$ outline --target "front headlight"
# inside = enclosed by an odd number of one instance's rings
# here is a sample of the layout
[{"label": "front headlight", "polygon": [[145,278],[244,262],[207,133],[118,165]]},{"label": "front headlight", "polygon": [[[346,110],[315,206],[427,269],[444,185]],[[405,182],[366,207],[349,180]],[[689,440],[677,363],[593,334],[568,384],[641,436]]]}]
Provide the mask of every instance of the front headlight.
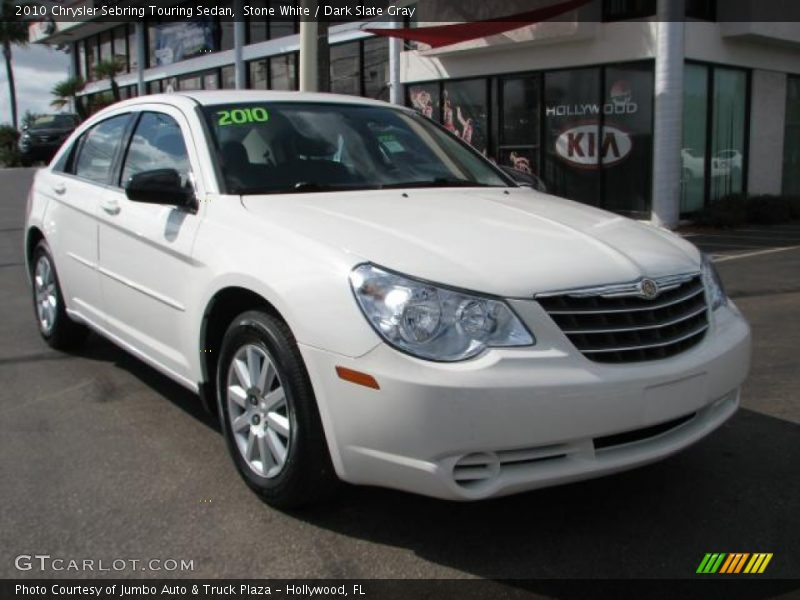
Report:
[{"label": "front headlight", "polygon": [[356,267],[350,275],[350,282],[359,306],[369,322],[382,338],[394,347],[420,358],[450,362],[468,359],[477,355],[489,347],[527,346],[536,343],[533,336],[504,302],[442,288],[387,271],[370,264],[363,264]]},{"label": "front headlight", "polygon": [[727,297],[720,277],[713,263],[708,255],[703,254],[702,267],[702,277],[706,290],[709,303],[711,307],[712,311],[717,309],[724,305],[727,301]]}]

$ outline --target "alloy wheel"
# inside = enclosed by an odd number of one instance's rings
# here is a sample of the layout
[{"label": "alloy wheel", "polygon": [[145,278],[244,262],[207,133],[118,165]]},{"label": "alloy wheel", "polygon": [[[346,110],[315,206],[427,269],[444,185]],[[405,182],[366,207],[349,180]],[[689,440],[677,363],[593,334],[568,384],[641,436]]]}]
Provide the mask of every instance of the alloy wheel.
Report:
[{"label": "alloy wheel", "polygon": [[229,366],[227,378],[227,411],[234,440],[239,451],[247,464],[257,475],[270,479],[280,474],[286,464],[294,434],[291,416],[291,406],[273,360],[266,350],[254,344],[246,344],[237,350]]},{"label": "alloy wheel", "polygon": [[37,261],[34,273],[34,285],[37,315],[42,332],[46,335],[50,335],[55,324],[57,313],[57,300],[56,286],[54,274],[49,258],[46,256],[41,256]]}]

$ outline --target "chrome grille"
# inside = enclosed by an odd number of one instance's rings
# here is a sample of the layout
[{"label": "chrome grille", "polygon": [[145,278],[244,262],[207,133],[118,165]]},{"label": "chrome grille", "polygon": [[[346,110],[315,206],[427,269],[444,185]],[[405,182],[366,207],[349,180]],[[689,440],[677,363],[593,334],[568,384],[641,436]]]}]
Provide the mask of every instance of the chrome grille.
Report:
[{"label": "chrome grille", "polygon": [[708,327],[707,309],[703,283],[699,273],[656,279],[660,293],[653,299],[643,298],[641,282],[539,295],[536,298],[574,345],[588,358],[596,362],[613,363],[639,362],[667,358],[683,352],[701,341]]}]

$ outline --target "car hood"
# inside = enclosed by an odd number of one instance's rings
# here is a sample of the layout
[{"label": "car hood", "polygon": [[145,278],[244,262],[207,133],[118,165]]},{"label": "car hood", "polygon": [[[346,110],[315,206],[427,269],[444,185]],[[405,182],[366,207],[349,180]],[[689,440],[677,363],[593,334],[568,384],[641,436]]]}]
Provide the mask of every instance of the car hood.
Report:
[{"label": "car hood", "polygon": [[698,271],[701,257],[692,245],[663,230],[575,202],[524,189],[465,188],[461,189],[418,189],[251,196],[241,198],[246,209],[270,223],[288,229],[307,238],[353,255],[354,262],[366,261],[419,278],[448,285],[508,297],[528,297],[536,293],[635,280],[643,276],[653,277]]}]

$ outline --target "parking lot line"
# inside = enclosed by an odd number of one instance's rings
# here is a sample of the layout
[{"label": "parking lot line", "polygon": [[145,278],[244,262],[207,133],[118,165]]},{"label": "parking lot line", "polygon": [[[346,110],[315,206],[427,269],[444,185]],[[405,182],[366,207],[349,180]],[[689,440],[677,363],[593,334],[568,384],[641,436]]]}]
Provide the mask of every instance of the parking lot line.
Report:
[{"label": "parking lot line", "polygon": [[788,251],[793,250],[800,249],[800,245],[795,246],[776,248],[771,248],[757,251],[731,255],[727,255],[715,260],[714,262],[727,262],[727,261],[763,255]]}]

